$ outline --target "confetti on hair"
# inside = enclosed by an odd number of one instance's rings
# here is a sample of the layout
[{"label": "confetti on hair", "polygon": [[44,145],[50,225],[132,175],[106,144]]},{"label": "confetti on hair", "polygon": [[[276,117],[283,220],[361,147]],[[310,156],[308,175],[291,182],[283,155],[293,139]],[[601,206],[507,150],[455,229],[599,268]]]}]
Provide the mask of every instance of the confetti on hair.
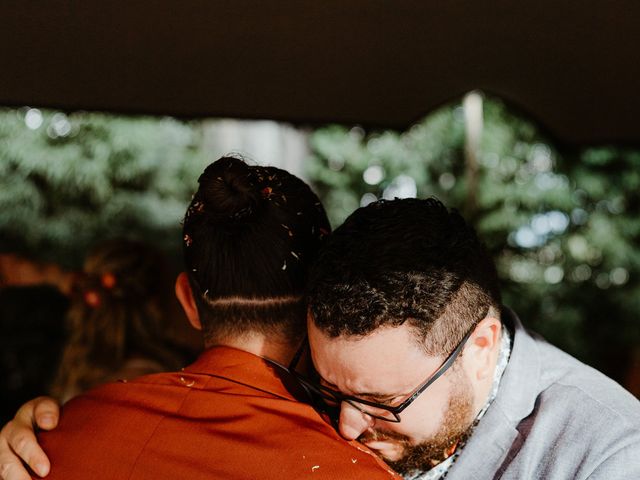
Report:
[{"label": "confetti on hair", "polygon": [[185,216],[185,220],[189,218],[195,213],[200,213],[204,212],[205,206],[204,202],[199,201],[195,201],[190,204],[188,208]]},{"label": "confetti on hair", "polygon": [[289,236],[289,237],[293,237],[293,233],[290,228],[286,225],[285,224],[281,224],[282,227],[286,229]]},{"label": "confetti on hair", "polygon": [[283,271],[286,270],[287,266],[286,259],[283,264],[282,269]]},{"label": "confetti on hair", "polygon": [[261,190],[261,193],[264,198],[269,199],[273,193],[273,189],[271,187],[267,186]]},{"label": "confetti on hair", "polygon": [[300,259],[299,255],[297,254],[293,251],[290,251],[291,255],[299,261]]},{"label": "confetti on hair", "polygon": [[249,205],[237,211],[237,212],[230,216],[230,218],[236,219],[240,219],[251,215],[253,211],[252,207]]},{"label": "confetti on hair", "polygon": [[192,245],[193,241],[190,235],[186,234],[185,234],[183,238],[184,241],[186,246],[189,247]]}]

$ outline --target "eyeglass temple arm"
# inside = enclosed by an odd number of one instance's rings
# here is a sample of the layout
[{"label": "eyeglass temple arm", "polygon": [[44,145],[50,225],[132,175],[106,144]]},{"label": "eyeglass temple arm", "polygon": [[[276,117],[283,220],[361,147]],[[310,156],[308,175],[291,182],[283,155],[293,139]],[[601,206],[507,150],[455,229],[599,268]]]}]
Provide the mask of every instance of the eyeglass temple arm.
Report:
[{"label": "eyeglass temple arm", "polygon": [[308,337],[309,336],[305,335],[300,346],[294,355],[294,356],[289,364],[289,371],[293,372],[304,352],[308,343]]},{"label": "eyeglass temple arm", "polygon": [[393,413],[399,413],[419,395],[445,373],[455,361],[466,344],[467,341],[475,329],[475,327],[469,331],[443,364],[440,367],[428,381],[419,388],[408,398],[399,405],[393,410],[390,411]]}]

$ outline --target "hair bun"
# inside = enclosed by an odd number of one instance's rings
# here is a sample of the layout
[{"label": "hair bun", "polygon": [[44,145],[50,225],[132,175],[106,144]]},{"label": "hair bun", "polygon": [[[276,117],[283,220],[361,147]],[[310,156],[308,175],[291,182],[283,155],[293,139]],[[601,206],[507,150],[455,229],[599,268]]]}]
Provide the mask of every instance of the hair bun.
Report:
[{"label": "hair bun", "polygon": [[237,158],[229,157],[223,157],[207,167],[199,179],[199,188],[191,207],[199,212],[207,215],[218,221],[245,219],[253,215],[258,207],[262,197],[257,190],[252,178],[252,172],[249,166],[243,161]]}]

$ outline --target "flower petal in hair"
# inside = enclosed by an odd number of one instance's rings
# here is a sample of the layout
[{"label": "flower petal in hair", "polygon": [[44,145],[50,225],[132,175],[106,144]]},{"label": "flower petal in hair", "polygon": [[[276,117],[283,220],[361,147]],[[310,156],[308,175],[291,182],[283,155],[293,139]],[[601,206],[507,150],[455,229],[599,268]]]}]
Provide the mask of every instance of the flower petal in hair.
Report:
[{"label": "flower petal in hair", "polygon": [[116,285],[117,281],[115,275],[111,273],[107,272],[102,274],[100,279],[103,287],[108,290],[112,289]]},{"label": "flower petal in hair", "polygon": [[88,306],[92,308],[96,308],[100,306],[101,300],[99,294],[94,290],[87,290],[86,292],[85,290],[83,297],[84,301]]},{"label": "flower petal in hair", "polygon": [[239,210],[230,217],[233,219],[241,219],[250,216],[253,210],[252,209],[250,205]]},{"label": "flower petal in hair", "polygon": [[281,224],[282,227],[287,230],[289,237],[293,237],[293,233],[290,228],[290,227],[284,224]]}]

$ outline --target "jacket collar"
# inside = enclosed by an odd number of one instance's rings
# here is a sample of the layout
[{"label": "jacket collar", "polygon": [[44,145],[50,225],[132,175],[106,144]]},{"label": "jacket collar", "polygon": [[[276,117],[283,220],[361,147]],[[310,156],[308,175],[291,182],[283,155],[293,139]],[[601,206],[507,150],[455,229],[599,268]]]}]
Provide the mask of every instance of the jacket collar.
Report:
[{"label": "jacket collar", "polygon": [[532,412],[540,389],[541,377],[541,361],[538,343],[524,328],[520,320],[514,312],[506,308],[503,314],[503,322],[515,332],[514,337],[511,356],[503,377],[496,401],[497,406],[514,425]]}]

